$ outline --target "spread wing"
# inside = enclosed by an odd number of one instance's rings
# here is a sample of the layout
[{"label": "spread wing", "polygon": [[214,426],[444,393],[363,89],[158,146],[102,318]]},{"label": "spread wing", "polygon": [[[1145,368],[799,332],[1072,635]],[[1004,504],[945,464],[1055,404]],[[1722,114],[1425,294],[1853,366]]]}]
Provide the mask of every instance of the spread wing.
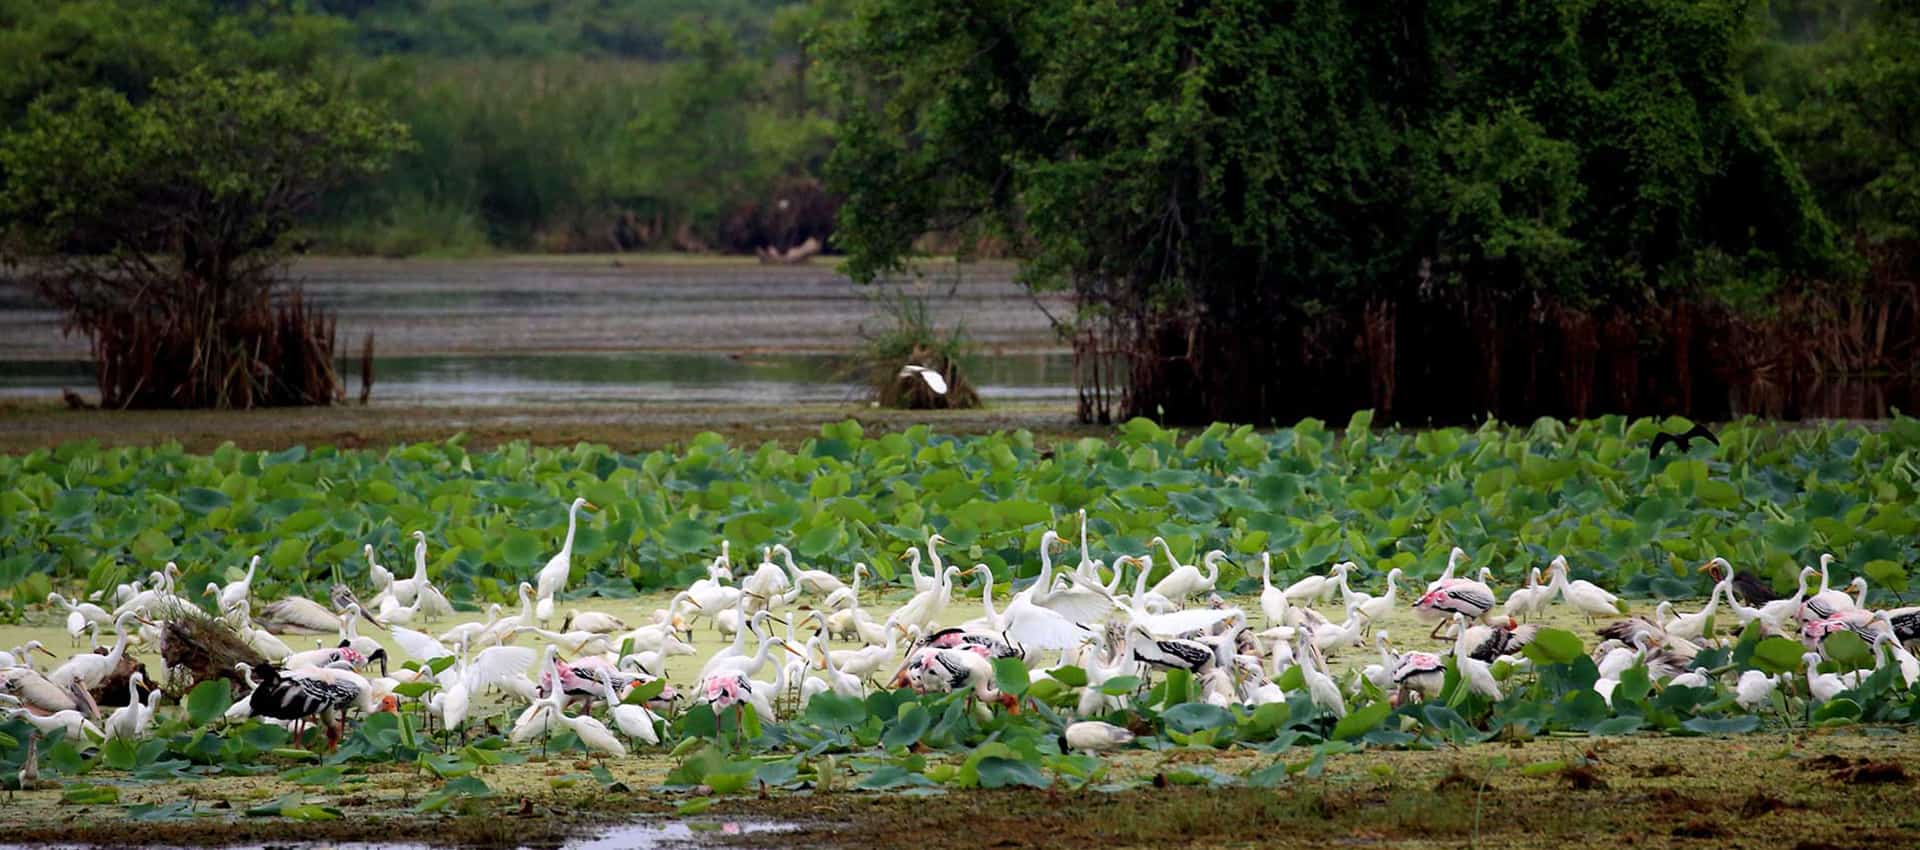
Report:
[{"label": "spread wing", "polygon": [[531,647],[497,646],[481,651],[467,667],[467,681],[470,692],[478,693],[490,686],[508,685],[514,678],[526,682],[526,674],[536,662],[536,653]]},{"label": "spread wing", "polygon": [[1052,609],[1036,605],[1022,604],[1012,611],[1006,635],[1015,643],[1027,649],[1044,649],[1049,650],[1068,649],[1079,645],[1092,635],[1092,631]]},{"label": "spread wing", "polygon": [[1244,614],[1238,607],[1217,609],[1190,609],[1145,617],[1137,621],[1150,633],[1159,636],[1175,636],[1209,628],[1235,616]]},{"label": "spread wing", "polygon": [[1659,455],[1666,445],[1680,443],[1679,439],[1666,432],[1662,431],[1656,433],[1650,444],[1648,457],[1650,461],[1657,459]]},{"label": "spread wing", "polygon": [[1113,606],[1111,598],[1102,593],[1076,586],[1062,590],[1047,592],[1036,592],[1031,597],[1034,604],[1054,612],[1071,621],[1078,623],[1095,622],[1103,618]]},{"label": "spread wing", "polygon": [[453,652],[438,640],[424,633],[395,625],[389,630],[395,641],[408,656],[423,661],[429,661],[434,659],[453,655]]}]

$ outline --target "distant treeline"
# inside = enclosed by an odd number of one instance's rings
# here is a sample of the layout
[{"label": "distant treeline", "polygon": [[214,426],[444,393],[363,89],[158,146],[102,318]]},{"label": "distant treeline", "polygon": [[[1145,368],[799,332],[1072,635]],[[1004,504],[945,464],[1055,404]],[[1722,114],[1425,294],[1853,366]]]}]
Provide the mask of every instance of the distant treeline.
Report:
[{"label": "distant treeline", "polygon": [[[747,251],[760,244],[792,244],[830,229],[836,201],[820,189],[837,122],[812,57],[831,25],[854,18],[855,0],[73,0],[0,0],[0,121],[15,127],[36,98],[56,102],[80,88],[102,85],[141,99],[159,79],[199,66],[264,69],[320,77],[384,103],[411,129],[417,146],[376,183],[340,193],[304,236],[311,250],[389,254],[666,249]],[[1920,218],[1920,155],[1913,149],[1920,88],[1911,55],[1913,0],[1786,0],[1750,4],[1740,57],[1751,109],[1803,174],[1825,213],[1844,237],[1880,244],[1909,237]]]},{"label": "distant treeline", "polygon": [[[1267,422],[1369,407],[1400,421],[1678,411],[1714,417],[1735,409],[1793,415],[1814,409],[1804,387],[1835,375],[1913,376],[1920,342],[1920,0],[1573,0],[1520,4],[1467,0],[1024,0],[988,3],[880,0],[0,0],[0,209],[10,210],[4,255],[112,256],[137,266],[155,252],[174,255],[182,290],[222,292],[236,256],[271,257],[286,249],[379,254],[641,250],[750,252],[820,240],[863,280],[901,267],[925,248],[1020,257],[1027,284],[1074,291],[1078,311],[1063,323],[1080,356],[1083,416]],[[202,219],[192,198],[164,207],[217,252],[153,235],[118,211],[199,191],[238,210],[260,212],[243,194],[285,192],[254,150],[309,163],[327,139],[299,135],[291,102],[324,104],[341,127],[376,128],[381,143],[340,150],[310,197],[294,191],[257,232]],[[161,187],[125,177],[151,174],[76,150],[140,151],[151,136],[186,147],[141,162],[187,169]],[[221,90],[259,110],[247,143],[196,103]]]},{"label": "distant treeline", "polygon": [[819,172],[832,143],[832,123],[810,76],[804,41],[836,4],[761,0],[331,0],[252,2],[226,0],[0,0],[0,125],[19,128],[33,103],[55,110],[85,88],[108,87],[139,103],[163,80],[193,70],[263,70],[318,79],[382,106],[410,128],[415,144],[380,179],[335,194],[300,238],[309,251],[387,254],[664,249],[749,251],[758,246],[795,244],[830,229],[834,205],[820,189]]},{"label": "distant treeline", "polygon": [[1138,0],[1030,0],[1017,4],[944,4],[915,0],[866,0],[821,53],[840,110],[829,173],[845,194],[837,242],[857,278],[889,273],[909,260],[929,223],[1019,253],[1026,282],[1074,292],[1084,418],[1268,422],[1375,409],[1383,419],[1419,423],[1624,413],[1818,413],[1805,388],[1824,378],[1912,376],[1920,350],[1914,225],[1920,222],[1920,1],[1563,0],[1516,4],[1480,0]]}]

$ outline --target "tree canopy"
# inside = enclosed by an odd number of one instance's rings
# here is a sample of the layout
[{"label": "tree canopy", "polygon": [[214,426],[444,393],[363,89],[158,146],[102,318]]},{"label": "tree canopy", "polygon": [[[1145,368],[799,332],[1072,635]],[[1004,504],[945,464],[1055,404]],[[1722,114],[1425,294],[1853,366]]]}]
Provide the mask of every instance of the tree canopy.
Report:
[{"label": "tree canopy", "polygon": [[1120,3],[1080,0],[952,6],[920,0],[877,0],[864,5],[831,46],[847,111],[833,172],[848,196],[842,242],[862,276],[899,263],[925,227],[977,227],[1020,247],[1039,283],[1127,287],[1147,302],[1174,293],[1276,291],[1299,303],[1445,285],[1606,301],[1699,282],[1708,260],[1729,262],[1745,274],[1830,271],[1837,257],[1834,235],[1797,170],[1756,119],[1741,92],[1734,62],[1744,25],[1741,4],[1666,0],[1529,4],[1495,13],[1486,3],[1178,2]]},{"label": "tree canopy", "polygon": [[[1117,414],[1250,421],[1395,406],[1395,385],[1415,417],[1586,413],[1603,393],[1617,409],[1667,409],[1693,396],[1695,362],[1692,318],[1652,313],[1698,303],[1722,324],[1721,304],[1760,308],[1790,280],[1850,278],[1856,267],[1814,191],[1745,88],[1744,64],[1756,37],[1748,5],[1734,0],[1563,0],[1551,3],[1424,2],[1051,0],[953,5],[919,0],[867,0],[824,40],[841,133],[828,171],[845,198],[838,241],[858,279],[905,267],[929,228],[1013,252],[1033,286],[1073,289],[1082,307],[1074,344],[1123,387]],[[1504,350],[1532,351],[1525,370],[1501,370]],[[1638,361],[1656,350],[1680,371],[1640,370]]]},{"label": "tree canopy", "polygon": [[[405,128],[364,104],[328,91],[315,82],[289,82],[270,72],[213,73],[198,70],[156,82],[151,97],[136,105],[120,92],[99,87],[35,102],[22,126],[0,138],[0,169],[8,178],[0,193],[0,219],[8,222],[6,250],[41,294],[68,313],[72,325],[93,337],[105,402],[149,406],[248,406],[286,397],[315,400],[313,386],[285,383],[284,364],[260,359],[260,347],[239,345],[248,335],[267,332],[268,296],[286,248],[284,238],[328,191],[379,172],[406,143]],[[169,344],[189,347],[175,366],[195,365],[192,379],[149,381],[157,348]],[[132,376],[115,372],[131,362]]]}]

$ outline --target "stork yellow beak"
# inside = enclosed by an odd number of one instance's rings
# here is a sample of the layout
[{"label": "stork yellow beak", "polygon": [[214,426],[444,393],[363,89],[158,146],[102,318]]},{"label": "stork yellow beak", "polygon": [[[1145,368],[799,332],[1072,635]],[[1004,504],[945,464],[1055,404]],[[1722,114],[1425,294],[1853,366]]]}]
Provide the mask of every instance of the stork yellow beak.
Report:
[{"label": "stork yellow beak", "polygon": [[600,507],[595,504],[591,502],[587,502],[582,506],[588,509],[594,511],[600,510]]}]

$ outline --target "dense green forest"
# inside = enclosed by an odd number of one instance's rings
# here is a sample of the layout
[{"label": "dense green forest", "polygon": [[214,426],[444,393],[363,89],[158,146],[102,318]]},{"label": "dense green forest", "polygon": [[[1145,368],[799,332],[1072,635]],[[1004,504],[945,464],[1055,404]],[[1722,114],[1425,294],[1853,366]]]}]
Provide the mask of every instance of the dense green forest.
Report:
[{"label": "dense green forest", "polygon": [[[139,103],[160,81],[195,68],[272,70],[286,76],[310,77],[380,105],[410,128],[415,144],[381,179],[334,194],[303,237],[317,251],[394,254],[661,248],[750,250],[755,245],[804,237],[832,218],[818,187],[818,173],[832,142],[832,126],[808,73],[805,41],[835,4],[740,0],[403,0],[399,2],[240,2],[236,0],[0,0],[0,123],[19,128],[36,100],[54,107],[90,87],[112,88]],[[795,200],[784,219],[770,212],[777,197]]]},{"label": "dense green forest", "polygon": [[871,0],[823,41],[822,60],[840,114],[830,171],[845,194],[837,242],[857,278],[902,268],[930,223],[1017,253],[1032,284],[1073,290],[1080,310],[1074,343],[1083,368],[1083,416],[1282,422],[1367,408],[1403,422],[1586,415],[1599,411],[1815,415],[1804,389],[1844,374],[1911,373],[1920,331],[1910,246],[1914,191],[1916,8],[1912,2],[1761,5],[1731,0],[1574,0],[1521,4],[1463,0],[1417,2],[1070,0],[955,6],[929,0]]},{"label": "dense green forest", "polygon": [[[1083,364],[1086,419],[1140,414],[1262,422],[1373,407],[1386,419],[1458,421],[1476,416],[1674,411],[1800,415],[1799,386],[1829,374],[1912,372],[1920,334],[1914,277],[1920,204],[1920,0],[1631,0],[1344,2],[1033,0],[955,4],[931,0],[74,0],[0,0],[0,216],[11,210],[11,253],[151,250],[101,233],[42,226],[62,209],[56,172],[30,155],[105,91],[131,116],[174,80],[270,72],[404,128],[380,157],[270,227],[274,250],[388,254],[640,250],[748,252],[821,238],[860,279],[902,268],[926,248],[1019,256],[1031,285],[1074,290],[1081,310],[1069,327]],[[203,169],[185,178],[218,195],[226,184]]]},{"label": "dense green forest", "polygon": [[[841,0],[225,0],[0,0],[0,120],[17,127],[35,99],[71,97],[78,89],[104,85],[139,100],[160,80],[197,66],[264,69],[315,76],[387,105],[418,142],[383,181],[338,195],[309,233],[322,250],[393,253],[634,248],[746,248],[819,223],[768,222],[768,202],[816,187],[840,123],[814,69],[823,45],[862,16],[912,15],[921,4]],[[1920,14],[1910,0],[1785,0],[1774,3],[1626,4],[1613,13],[1626,24],[1641,4],[1709,11],[1738,27],[1700,60],[1737,66],[1747,98],[1742,104],[1795,164],[1841,238],[1904,239],[1920,215],[1913,92],[1920,88]],[[1455,174],[1485,166],[1503,140],[1527,146],[1524,120],[1471,128],[1473,150],[1434,151]],[[1506,27],[1516,13],[1496,3],[1430,4],[1458,29]],[[1516,264],[1560,264],[1559,247],[1519,230],[1502,234]],[[1395,61],[1392,55],[1333,55],[1319,57],[1321,72],[1358,80]],[[1529,149],[1507,169],[1534,168],[1551,181],[1556,152],[1550,147]],[[1008,10],[989,4],[951,14],[991,25]],[[1478,72],[1524,76],[1536,71],[1523,63]],[[1534,218],[1590,214],[1575,208],[1536,210]],[[1391,126],[1353,126],[1346,133],[1389,133]],[[918,234],[929,221],[892,224]],[[1025,4],[1034,15],[1062,4]],[[927,4],[925,19],[938,19],[938,4]],[[1064,59],[1072,44],[1049,45]],[[1460,208],[1462,220],[1485,212]]]}]

